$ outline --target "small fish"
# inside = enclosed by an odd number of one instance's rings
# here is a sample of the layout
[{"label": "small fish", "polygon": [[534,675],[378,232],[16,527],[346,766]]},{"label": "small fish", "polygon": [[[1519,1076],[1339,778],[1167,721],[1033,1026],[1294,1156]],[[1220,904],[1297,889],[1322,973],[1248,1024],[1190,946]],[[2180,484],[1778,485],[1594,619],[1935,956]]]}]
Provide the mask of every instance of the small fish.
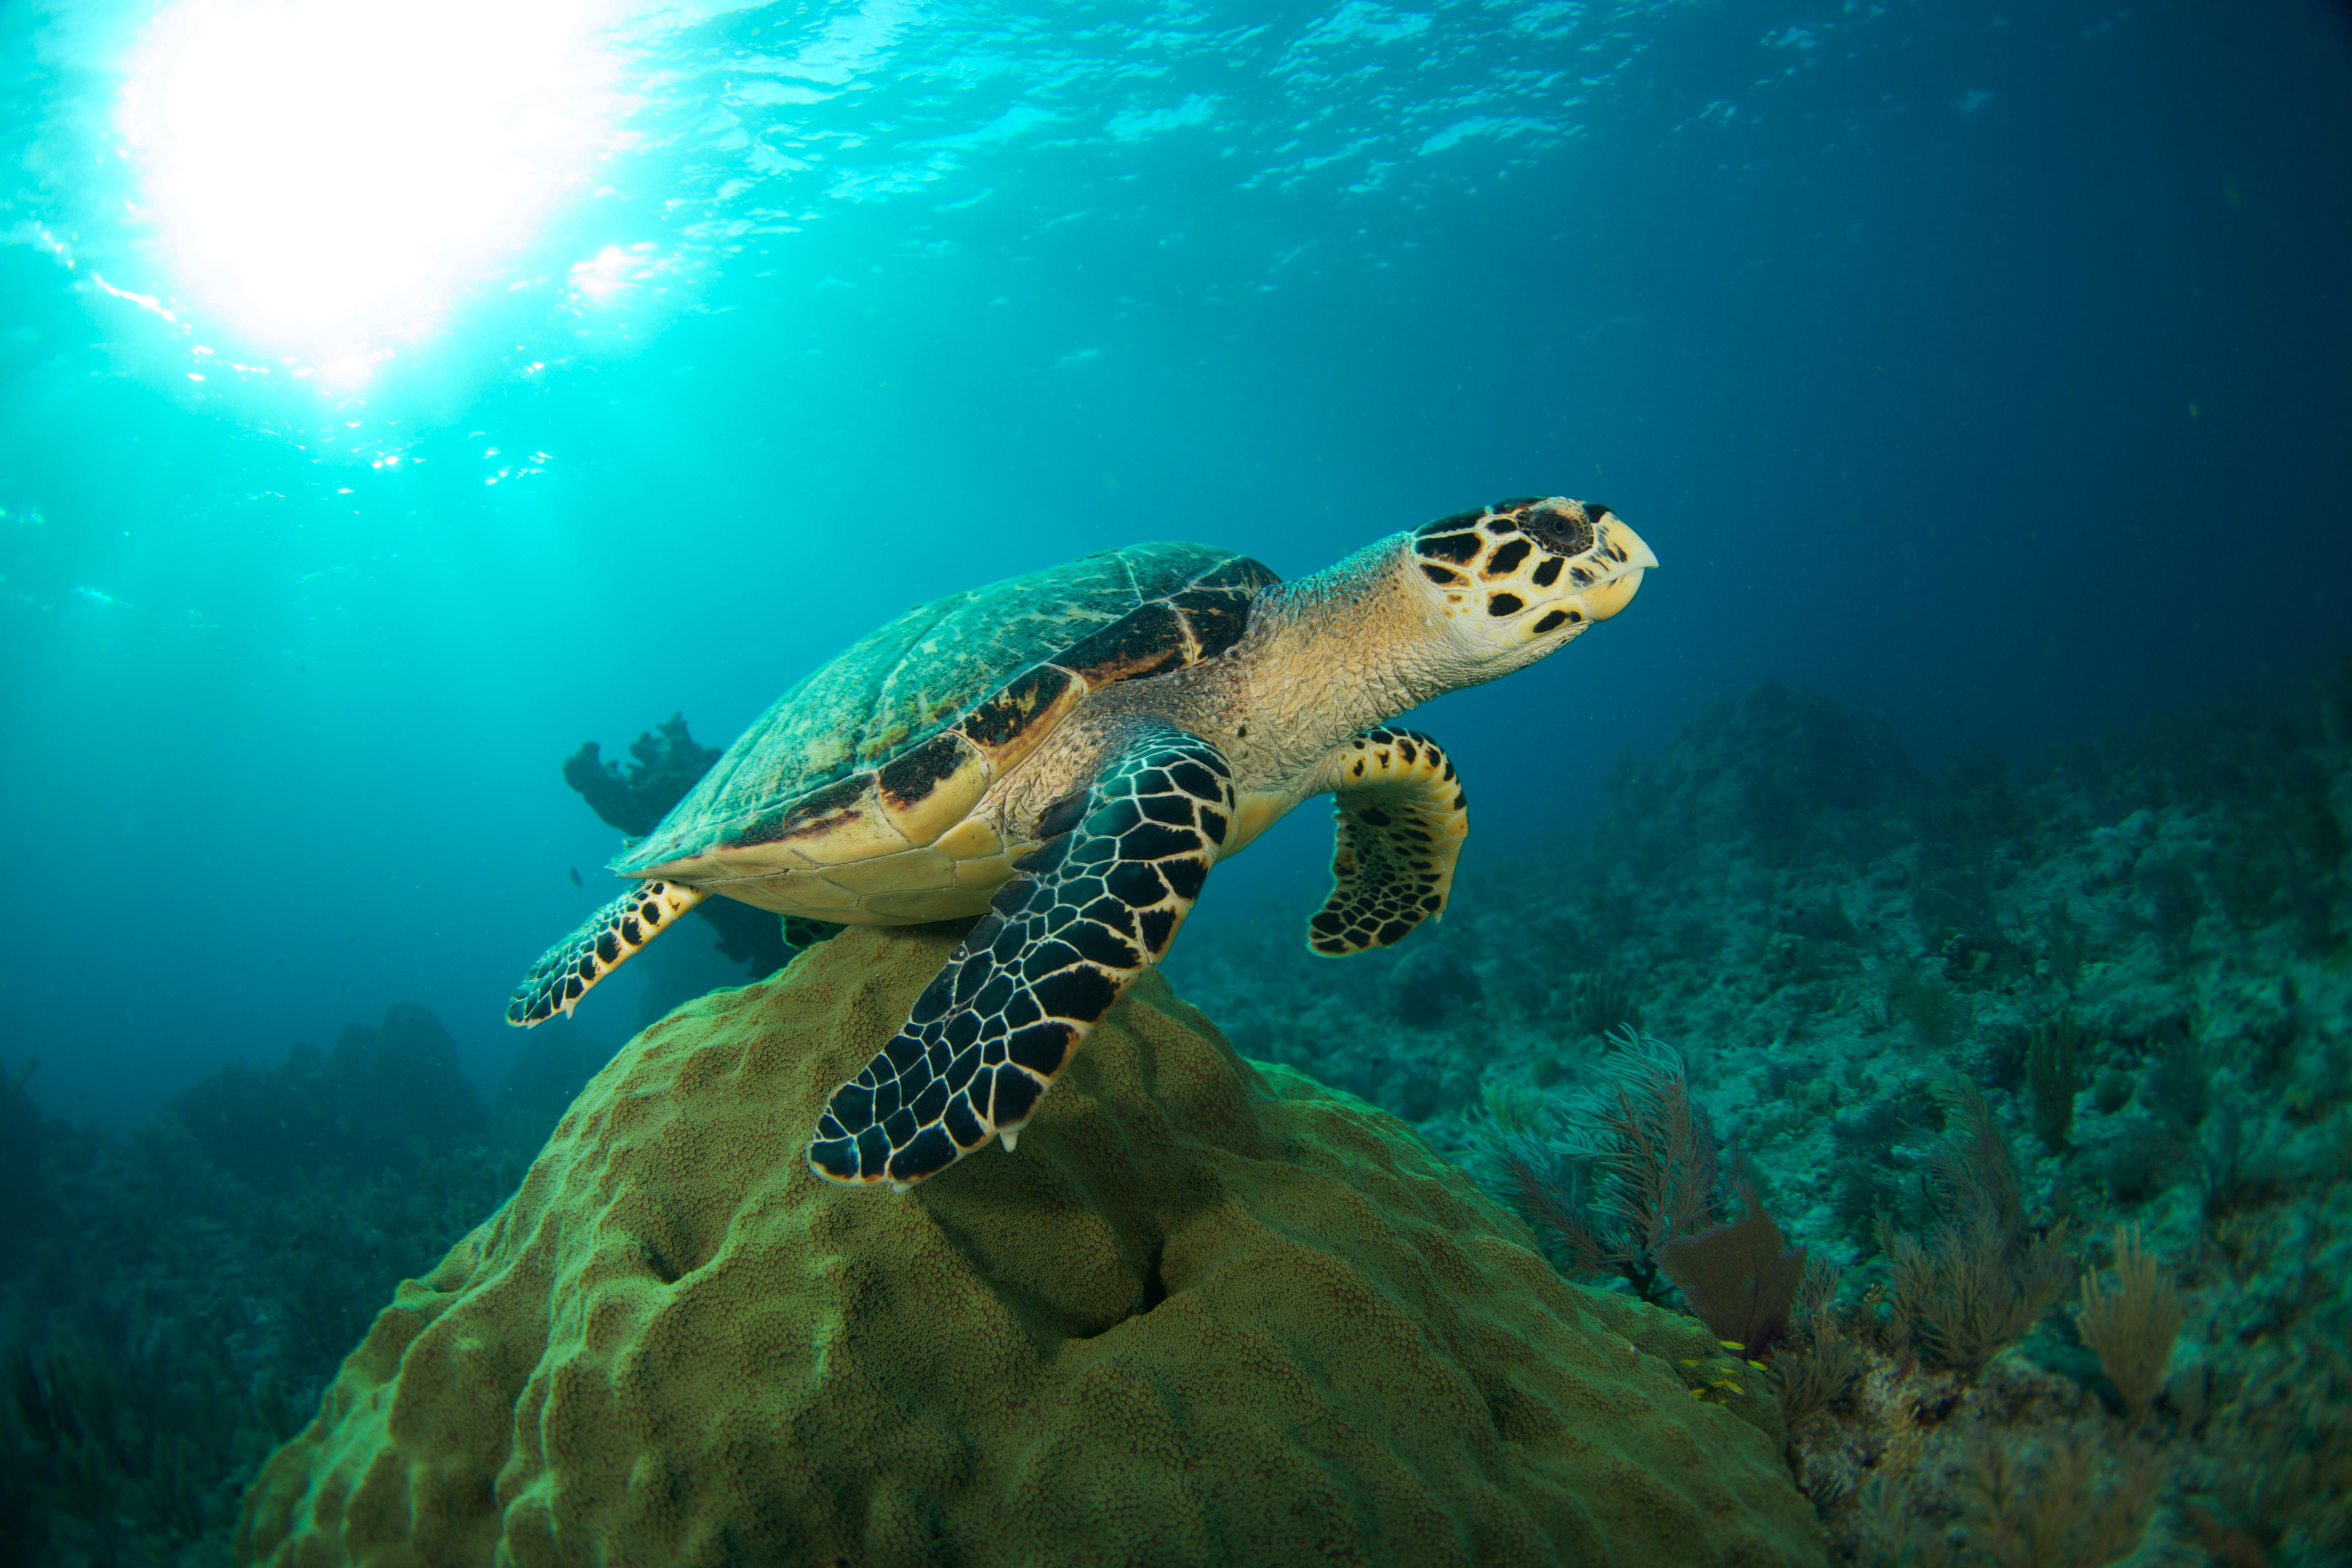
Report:
[{"label": "small fish", "polygon": [[576,888],[584,886],[581,875],[576,867],[568,868],[571,881]]}]

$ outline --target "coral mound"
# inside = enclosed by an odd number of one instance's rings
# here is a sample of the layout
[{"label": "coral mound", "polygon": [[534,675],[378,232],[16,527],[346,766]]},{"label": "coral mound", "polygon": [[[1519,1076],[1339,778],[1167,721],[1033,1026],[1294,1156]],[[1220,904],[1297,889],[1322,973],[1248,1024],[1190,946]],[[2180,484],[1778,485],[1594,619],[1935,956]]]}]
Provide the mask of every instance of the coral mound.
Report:
[{"label": "coral mound", "polygon": [[850,931],[765,983],[695,1002],[640,1036],[583,1090],[511,1201],[424,1279],[404,1283],[330,1389],[318,1419],[269,1461],[248,1496],[239,1557],[268,1563],[1192,1563],[1786,1564],[1822,1562],[1819,1531],[1777,1456],[1777,1411],[1692,1322],[1564,1283],[1517,1223],[1387,1114],[1282,1069],[1249,1065],[1152,973],[1105,1020],[1011,1152],[992,1148],[902,1196],[843,1192],[805,1171],[802,1145],[825,1094],[887,1037],[960,930]]}]

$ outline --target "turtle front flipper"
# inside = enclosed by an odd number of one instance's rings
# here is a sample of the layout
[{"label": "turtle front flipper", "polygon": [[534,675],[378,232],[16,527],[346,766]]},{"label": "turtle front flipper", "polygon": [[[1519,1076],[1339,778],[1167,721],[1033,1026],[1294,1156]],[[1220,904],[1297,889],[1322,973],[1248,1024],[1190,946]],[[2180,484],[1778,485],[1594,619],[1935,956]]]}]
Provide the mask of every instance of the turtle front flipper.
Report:
[{"label": "turtle front flipper", "polygon": [[819,1121],[807,1156],[816,1174],[845,1184],[909,1186],[1002,1134],[1007,1147],[1076,1049],[1138,972],[1163,956],[1223,845],[1235,805],[1231,768],[1214,745],[1168,726],[1151,724],[1104,757],[1074,826],[1023,859],[949,962],[920,995],[903,1027],[856,1076],[835,1089]]},{"label": "turtle front flipper", "polygon": [[673,881],[656,880],[640,883],[600,909],[571,934],[547,951],[510,997],[506,1016],[511,1026],[530,1027],[561,1012],[567,1016],[589,989],[708,896],[704,890]]},{"label": "turtle front flipper", "polygon": [[1319,780],[1336,792],[1337,840],[1333,861],[1334,886],[1324,908],[1309,921],[1308,946],[1318,953],[1337,957],[1396,943],[1429,916],[1442,917],[1467,823],[1466,799],[1451,760],[1425,734],[1382,726],[1363,731],[1335,751],[1325,762]]}]

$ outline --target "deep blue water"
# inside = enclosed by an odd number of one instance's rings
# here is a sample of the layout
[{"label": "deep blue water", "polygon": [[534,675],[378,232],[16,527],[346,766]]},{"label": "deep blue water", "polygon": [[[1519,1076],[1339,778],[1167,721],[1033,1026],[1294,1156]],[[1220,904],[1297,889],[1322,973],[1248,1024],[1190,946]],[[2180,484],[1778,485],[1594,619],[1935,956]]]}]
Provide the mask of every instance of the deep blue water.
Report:
[{"label": "deep blue water", "polygon": [[[1718,4],[784,5],[607,17],[611,104],[574,184],[536,187],[530,219],[431,288],[274,325],[173,245],[166,145],[124,133],[123,91],[157,46],[146,10],[91,3],[0,9],[10,176],[0,260],[0,818],[12,829],[13,919],[0,951],[0,1035],[53,1111],[126,1120],[232,1057],[260,1061],[408,998],[432,1007],[486,1079],[514,1047],[499,1011],[517,974],[594,901],[614,838],[561,783],[558,763],[591,736],[610,754],[675,709],[722,745],[788,683],[869,626],[921,599],[1122,541],[1174,536],[1237,546],[1295,575],[1393,529],[1498,495],[1561,492],[1608,500],[1664,559],[1630,612],[1536,669],[1427,710],[1473,784],[1475,858],[1581,825],[1621,748],[1654,748],[1710,697],[1775,675],[1883,711],[1922,758],[1976,744],[2018,752],[2303,673],[2349,644],[2352,25],[2321,3]],[[240,87],[286,145],[331,161],[245,170],[254,210],[291,233],[336,221],[383,172],[331,163],[339,100],[315,83],[365,66],[357,56],[285,58],[289,109]],[[414,138],[531,70],[478,5],[415,58],[488,51],[471,83],[354,110]],[[1317,869],[1328,829],[1312,808],[1213,881],[1197,920]],[[429,240],[445,221],[428,180],[394,226]],[[625,1000],[583,1022],[617,1043],[632,1021]]]}]

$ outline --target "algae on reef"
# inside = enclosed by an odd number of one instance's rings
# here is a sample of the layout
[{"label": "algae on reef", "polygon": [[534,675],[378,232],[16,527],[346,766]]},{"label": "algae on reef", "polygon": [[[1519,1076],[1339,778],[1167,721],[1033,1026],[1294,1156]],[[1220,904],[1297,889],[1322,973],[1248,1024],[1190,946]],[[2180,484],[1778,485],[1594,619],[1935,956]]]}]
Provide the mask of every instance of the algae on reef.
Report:
[{"label": "algae on reef", "polygon": [[903,1196],[842,1192],[807,1173],[801,1146],[824,1095],[887,1037],[957,938],[949,927],[846,933],[767,982],[693,1003],[638,1037],[583,1092],[510,1203],[394,1299],[330,1389],[318,1419],[268,1463],[249,1496],[239,1553],[247,1562],[557,1563],[588,1539],[633,1562],[1286,1563],[1334,1556],[1369,1563],[1811,1563],[1824,1560],[1819,1528],[1779,1459],[1779,1412],[1753,1377],[1741,1389],[1701,1326],[1559,1279],[1522,1225],[1388,1114],[1285,1070],[1250,1065],[1149,972],[1080,1052],[1013,1153],[993,1149]]}]

